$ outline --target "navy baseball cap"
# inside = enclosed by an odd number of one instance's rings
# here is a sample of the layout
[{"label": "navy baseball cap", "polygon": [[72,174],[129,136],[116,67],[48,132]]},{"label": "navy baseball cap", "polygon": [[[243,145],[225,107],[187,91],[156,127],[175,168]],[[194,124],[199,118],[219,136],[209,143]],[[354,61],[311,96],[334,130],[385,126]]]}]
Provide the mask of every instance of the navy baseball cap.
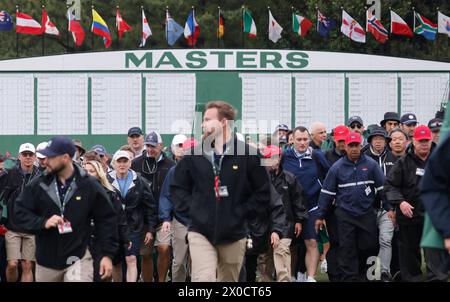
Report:
[{"label": "navy baseball cap", "polygon": [[442,126],[443,122],[443,120],[439,118],[433,118],[428,122],[428,126],[432,132],[440,130]]},{"label": "navy baseball cap", "polygon": [[347,122],[347,126],[351,126],[352,124],[356,122],[360,124],[362,126],[364,125],[363,122],[362,118],[358,116],[352,116],[352,118],[351,116]]},{"label": "navy baseball cap", "polygon": [[101,156],[105,156],[107,153],[106,148],[102,145],[97,144],[99,145],[94,145],[91,149],[91,151],[94,151]]},{"label": "navy baseball cap", "polygon": [[67,154],[72,158],[74,155],[76,151],[76,149],[75,145],[72,140],[67,137],[63,136],[56,136],[51,139],[48,143],[47,147],[38,152],[47,157],[53,157],[62,155]]},{"label": "navy baseball cap", "polygon": [[400,120],[401,124],[406,124],[406,125],[414,123],[418,123],[416,115],[413,113],[409,113],[402,115],[402,116]]},{"label": "navy baseball cap", "polygon": [[142,129],[138,127],[133,127],[128,130],[128,137],[130,137],[134,135],[143,135]]}]

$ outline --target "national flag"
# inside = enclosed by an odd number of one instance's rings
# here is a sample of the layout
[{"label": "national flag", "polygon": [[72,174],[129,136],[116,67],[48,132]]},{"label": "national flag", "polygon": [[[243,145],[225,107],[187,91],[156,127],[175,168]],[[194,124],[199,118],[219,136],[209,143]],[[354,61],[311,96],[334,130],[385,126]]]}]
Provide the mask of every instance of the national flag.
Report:
[{"label": "national flag", "polygon": [[248,34],[248,37],[252,38],[256,38],[257,36],[257,30],[256,25],[253,19],[250,11],[246,9],[244,9],[243,14],[243,32]]},{"label": "national flag", "polygon": [[422,35],[428,40],[435,40],[438,28],[438,25],[433,23],[429,20],[423,16],[418,13],[415,12],[415,17],[418,21],[418,26],[417,23],[414,29],[414,33]]},{"label": "national flag", "polygon": [[309,29],[312,27],[313,23],[308,19],[302,16],[294,14],[293,12],[292,16],[293,24],[293,31],[302,37],[305,37]]},{"label": "national flag", "polygon": [[196,43],[200,33],[200,28],[195,18],[195,14],[194,9],[192,9],[185,24],[184,33],[185,38],[187,39],[189,47],[190,46],[194,46]]},{"label": "national flag", "polygon": [[381,43],[385,43],[388,38],[388,32],[378,19],[368,10],[366,12],[366,17],[367,21],[366,26],[366,31],[370,32],[375,38],[375,39]]},{"label": "national flag", "polygon": [[34,35],[41,35],[43,32],[43,27],[35,20],[30,16],[21,12],[17,11],[16,14],[16,31],[17,33]]},{"label": "national flag", "polygon": [[270,40],[275,43],[281,38],[281,33],[283,30],[283,29],[274,18],[269,9],[269,26],[268,30],[269,36],[269,40]]},{"label": "national flag", "polygon": [[152,34],[152,32],[147,20],[145,14],[144,10],[142,8],[142,31],[141,42],[139,46],[140,47],[144,47],[146,43],[146,41]]},{"label": "national flag", "polygon": [[173,46],[179,38],[183,35],[184,31],[183,27],[180,25],[172,18],[167,9],[166,14],[166,37],[167,41],[170,46]]},{"label": "national flag", "polygon": [[445,15],[440,12],[438,12],[438,32],[443,34],[447,34],[450,38],[450,17],[449,17]]},{"label": "national flag", "polygon": [[13,24],[11,16],[5,11],[0,11],[0,31],[9,31],[13,29]]},{"label": "national flag", "polygon": [[55,35],[59,36],[60,34],[58,30],[55,25],[51,22],[45,9],[43,9],[42,12],[42,25],[44,29],[44,33],[51,35]]},{"label": "national flag", "polygon": [[77,20],[75,16],[71,13],[70,8],[67,11],[68,25],[68,29],[70,33],[71,31],[76,46],[80,46],[82,45],[85,38],[85,34],[80,22],[80,20]]},{"label": "national flag", "polygon": [[354,19],[344,10],[342,10],[342,19],[341,32],[352,40],[356,42],[363,43],[365,43],[365,32],[364,30],[358,22]]},{"label": "national flag", "polygon": [[92,9],[92,13],[93,21],[91,29],[91,31],[95,34],[103,37],[104,44],[106,48],[109,48],[111,43],[111,36],[108,27],[106,23],[101,16],[97,13],[95,9]]},{"label": "national flag", "polygon": [[392,34],[408,36],[409,37],[413,37],[413,33],[412,31],[406,22],[397,14],[395,12],[391,10],[391,32]]},{"label": "national flag", "polygon": [[220,9],[219,12],[219,20],[218,25],[219,23],[218,30],[218,38],[223,38],[225,31],[225,19]]},{"label": "national flag", "polygon": [[323,37],[328,37],[330,31],[334,29],[336,26],[336,21],[330,18],[325,17],[318,9],[318,14],[317,29],[318,33]]},{"label": "national flag", "polygon": [[116,15],[116,26],[119,39],[121,39],[123,35],[123,33],[128,31],[132,29],[132,27],[128,24],[126,22],[122,17],[120,13],[119,8],[117,8]]}]

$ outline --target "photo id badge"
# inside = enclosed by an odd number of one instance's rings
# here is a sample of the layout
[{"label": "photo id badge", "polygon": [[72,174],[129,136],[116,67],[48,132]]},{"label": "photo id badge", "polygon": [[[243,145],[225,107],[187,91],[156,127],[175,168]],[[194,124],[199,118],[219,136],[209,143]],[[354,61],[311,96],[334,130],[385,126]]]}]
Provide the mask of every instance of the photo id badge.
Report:
[{"label": "photo id badge", "polygon": [[65,234],[70,233],[72,232],[71,223],[69,221],[65,221],[64,223],[58,225],[58,230],[60,234]]},{"label": "photo id badge", "polygon": [[416,175],[421,176],[423,176],[425,171],[424,169],[418,168],[416,170]]},{"label": "photo id badge", "polygon": [[227,188],[227,186],[220,186],[218,191],[219,193],[219,197],[228,197],[229,195]]}]

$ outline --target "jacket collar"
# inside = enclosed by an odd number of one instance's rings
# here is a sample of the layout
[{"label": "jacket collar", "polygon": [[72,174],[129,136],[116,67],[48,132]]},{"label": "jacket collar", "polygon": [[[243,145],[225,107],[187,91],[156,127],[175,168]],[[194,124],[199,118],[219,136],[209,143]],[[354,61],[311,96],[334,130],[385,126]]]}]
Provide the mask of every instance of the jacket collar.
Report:
[{"label": "jacket collar", "polygon": [[[117,178],[117,174],[115,170],[114,170],[110,172],[109,175],[112,179],[112,186],[120,192],[120,187]],[[137,177],[137,173],[133,170],[130,169],[129,172],[130,173],[132,174],[132,181],[128,190],[129,190],[135,186],[135,184]]]},{"label": "jacket collar", "polygon": [[[59,208],[61,208],[61,202],[57,194],[57,186],[56,177],[53,173],[46,176],[46,181],[40,182],[39,186],[45,191],[50,198],[56,205]],[[69,201],[75,193],[78,188],[77,182],[79,178],[83,178],[87,176],[86,171],[77,164],[73,163],[75,177],[71,183],[66,196],[66,200]]]}]

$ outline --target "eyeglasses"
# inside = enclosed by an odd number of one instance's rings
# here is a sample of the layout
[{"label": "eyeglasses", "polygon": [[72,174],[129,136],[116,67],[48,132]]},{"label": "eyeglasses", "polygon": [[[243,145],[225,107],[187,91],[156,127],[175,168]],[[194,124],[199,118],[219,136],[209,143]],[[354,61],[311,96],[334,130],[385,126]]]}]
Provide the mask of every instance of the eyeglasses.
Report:
[{"label": "eyeglasses", "polygon": [[363,126],[359,124],[355,123],[351,125],[350,124],[350,128],[354,129],[355,128],[361,129]]},{"label": "eyeglasses", "polygon": [[25,152],[21,153],[21,156],[26,157],[33,157],[34,155],[34,153],[28,152]]}]

